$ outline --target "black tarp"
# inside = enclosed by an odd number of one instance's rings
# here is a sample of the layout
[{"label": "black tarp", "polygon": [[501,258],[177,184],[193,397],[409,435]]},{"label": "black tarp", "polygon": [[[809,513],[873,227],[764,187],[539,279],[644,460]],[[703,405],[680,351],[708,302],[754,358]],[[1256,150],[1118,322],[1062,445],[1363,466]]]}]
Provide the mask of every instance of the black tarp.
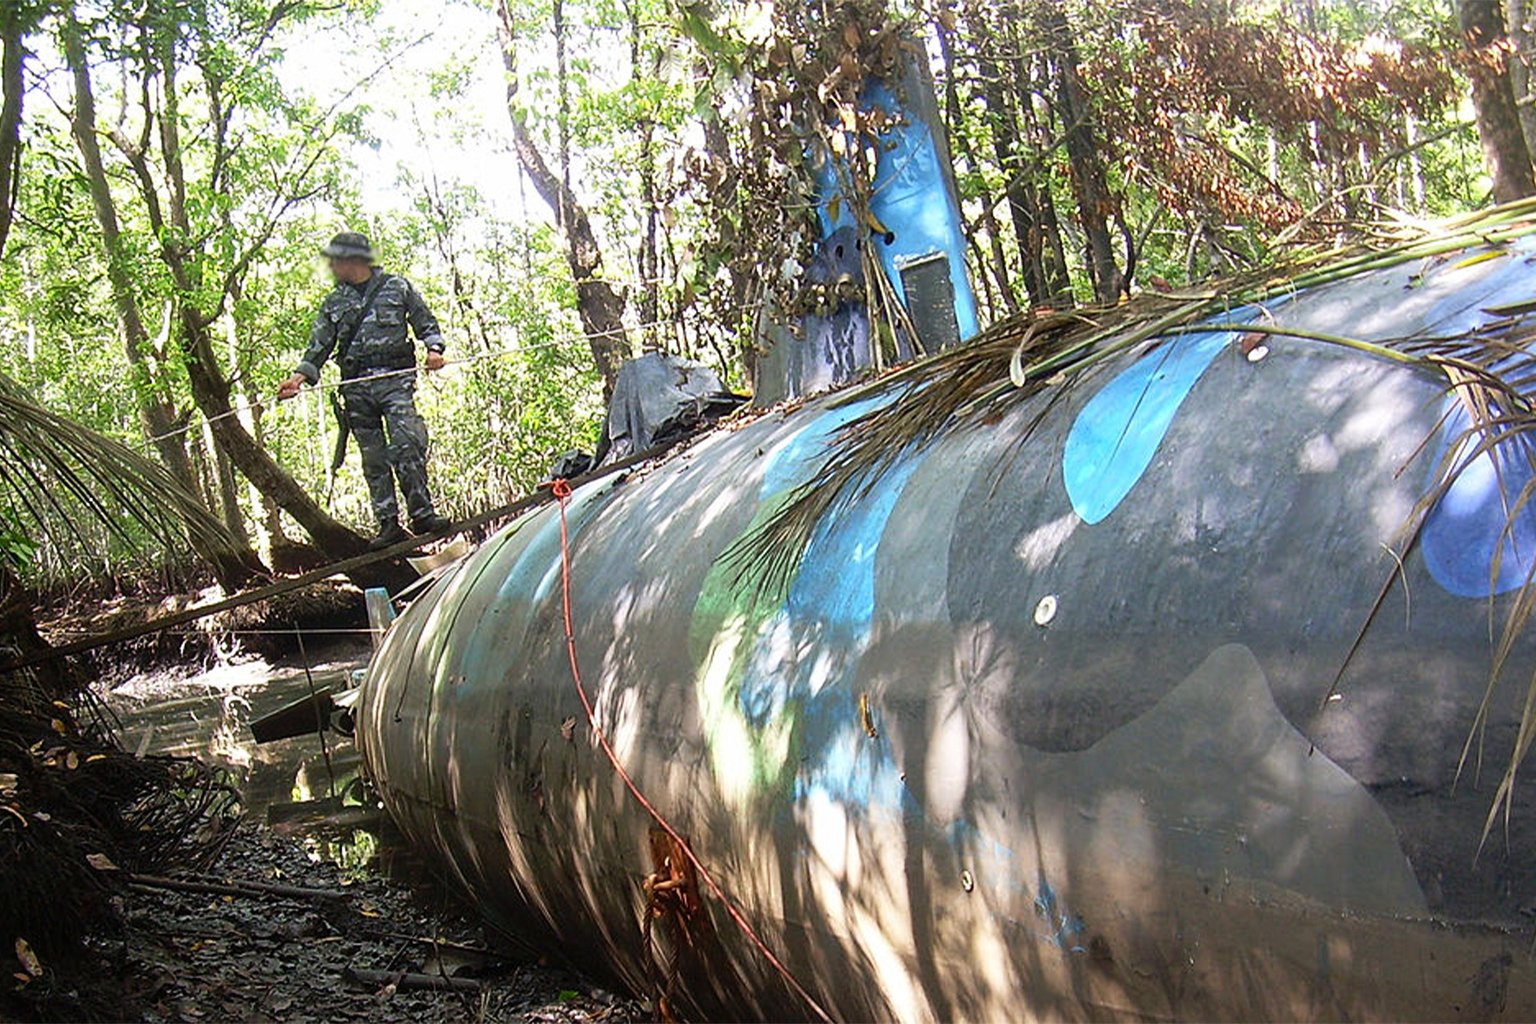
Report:
[{"label": "black tarp", "polygon": [[625,363],[617,375],[595,458],[578,451],[565,454],[555,465],[550,477],[570,477],[641,452],[663,448],[680,441],[740,407],[749,399],[726,390],[715,371],[703,363],[658,353],[650,353]]}]

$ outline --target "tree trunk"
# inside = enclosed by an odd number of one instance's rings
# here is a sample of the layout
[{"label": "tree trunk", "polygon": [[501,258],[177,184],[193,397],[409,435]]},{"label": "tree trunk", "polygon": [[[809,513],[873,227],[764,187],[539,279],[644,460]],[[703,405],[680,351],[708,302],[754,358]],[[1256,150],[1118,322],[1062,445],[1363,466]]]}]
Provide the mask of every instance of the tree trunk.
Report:
[{"label": "tree trunk", "polygon": [[[270,548],[275,550],[291,543],[284,530],[280,507],[270,496],[251,483],[251,499],[262,511],[262,520]],[[242,417],[248,422],[251,435],[257,445],[265,449],[263,422],[264,411],[259,398],[252,386],[247,382],[245,409]]]},{"label": "tree trunk", "polygon": [[361,553],[367,545],[363,537],[325,513],[292,477],[253,439],[235,414],[230,398],[230,386],[219,366],[205,318],[197,311],[185,305],[180,311],[179,338],[194,400],[208,421],[216,441],[243,475],[298,522],[325,556],[336,561]]},{"label": "tree trunk", "polygon": [[[640,287],[641,347],[646,352],[660,351],[660,264],[658,246],[658,207],[655,141],[656,120],[647,109],[641,115],[636,126],[639,136],[639,173],[643,223],[637,265]],[[647,78],[654,79],[661,73],[661,51],[653,46],[647,56],[649,66],[642,71],[643,33],[638,3],[631,2],[629,6],[631,41],[631,81],[637,83]]]},{"label": "tree trunk", "polygon": [[587,215],[567,182],[550,171],[516,103],[519,81],[516,62],[514,24],[505,0],[500,0],[498,5],[502,26],[501,44],[507,76],[506,99],[511,122],[514,148],[524,171],[538,193],[554,212],[567,240],[567,260],[576,288],[579,313],[596,366],[605,381],[605,393],[611,390],[619,369],[629,355],[629,342],[622,318],[625,301],[601,276],[602,253]]},{"label": "tree trunk", "polygon": [[[241,365],[239,342],[241,328],[239,313],[244,295],[244,281],[232,280],[229,289],[230,304],[226,322],[226,352],[240,382],[240,389],[231,396],[239,419],[256,444],[264,449],[266,445],[261,423],[262,403],[248,367]],[[271,559],[271,553],[291,545],[284,534],[280,509],[271,498],[246,481],[247,494],[256,527],[256,541]],[[233,486],[233,495],[226,493],[221,496],[227,516],[232,509],[238,510],[240,482],[228,457],[209,431],[208,438],[218,457],[222,488],[224,475],[227,471]],[[249,538],[252,532],[245,527],[242,515],[239,537]],[[274,561],[273,568],[283,571]]]},{"label": "tree trunk", "polygon": [[135,294],[123,252],[120,226],[99,146],[94,94],[78,27],[70,23],[64,31],[65,53],[75,81],[75,107],[70,127],[82,159],[104,249],[107,275],[123,338],[144,432],[170,471],[187,490],[196,494],[196,481],[185,447],[183,424],[176,419],[173,408],[152,395],[155,389],[144,353],[149,346],[149,333]]},{"label": "tree trunk", "polygon": [[[1047,173],[1039,154],[1049,143],[1036,118],[1031,99],[1037,87],[1037,67],[1044,67],[1045,59],[1035,56],[1019,31],[1026,19],[1016,2],[998,10],[996,26],[984,21],[977,26],[982,52],[978,58],[995,156],[1006,177],[1005,192],[1027,291],[1035,307],[1070,308],[1075,304],[1065,252]],[[1017,66],[1008,75],[993,53],[1012,54],[1004,59]]]},{"label": "tree trunk", "polygon": [[13,218],[20,175],[20,134],[24,88],[23,63],[24,59],[23,34],[20,5],[12,2],[0,6],[0,256],[3,254]]},{"label": "tree trunk", "polygon": [[206,433],[205,440],[220,510],[223,520],[230,531],[241,543],[247,545],[251,543],[239,497],[238,481],[232,464],[227,454],[220,448],[209,429]]},{"label": "tree trunk", "polygon": [[1058,293],[1059,282],[1054,282],[1047,268],[1048,251],[1045,242],[1036,186],[1030,179],[1035,170],[1029,168],[999,83],[989,81],[986,87],[987,104],[992,113],[992,140],[995,157],[1005,173],[1007,182],[1004,191],[1023,273],[1025,288],[1035,306],[1058,306],[1064,304]]},{"label": "tree trunk", "polygon": [[[153,386],[144,353],[148,334],[123,254],[119,221],[99,148],[94,95],[79,25],[70,20],[63,28],[65,55],[75,84],[75,107],[71,127],[84,166],[106,258],[108,279],[124,340],[143,429],[176,481],[190,494],[198,494],[198,483],[186,450],[184,425],[173,418],[170,408],[153,397]],[[193,541],[197,554],[213,568],[221,584],[232,590],[265,570],[252,550],[215,551]]]},{"label": "tree trunk", "polygon": [[[1000,235],[1000,228],[995,213],[996,201],[982,182],[977,197],[981,207],[980,225],[987,238],[987,251],[983,253],[979,240],[972,239],[980,278],[988,293],[989,306],[993,305],[988,278],[988,269],[1008,315],[1016,314],[1021,310],[1009,275]],[[970,167],[980,170],[980,162],[966,132],[960,130],[962,112],[956,77],[952,33],[941,22],[937,22],[937,35],[944,64],[946,132]],[[994,306],[990,313],[994,319],[998,313]]]},{"label": "tree trunk", "polygon": [[1496,202],[1507,202],[1536,194],[1536,176],[1522,129],[1503,49],[1507,40],[1500,0],[1458,0],[1458,22],[1469,54],[1468,71],[1472,86],[1472,98],[1483,152],[1493,184],[1493,196]]},{"label": "tree trunk", "polygon": [[1118,201],[1109,190],[1105,166],[1093,126],[1092,101],[1082,80],[1076,49],[1063,5],[1051,2],[1042,5],[1043,22],[1054,72],[1057,104],[1087,251],[1087,266],[1096,299],[1106,305],[1116,302],[1125,283],[1117,261],[1110,229],[1110,218],[1118,211]]},{"label": "tree trunk", "polygon": [[1000,66],[993,55],[1000,42],[989,24],[974,26],[979,39],[977,64],[993,155],[1004,178],[1003,196],[1007,203],[1025,289],[1033,306],[1056,305],[1046,276],[1043,240],[1040,233],[1039,219],[1017,130],[1017,122],[1010,109]]},{"label": "tree trunk", "polygon": [[1536,162],[1536,103],[1532,103],[1532,63],[1536,58],[1536,38],[1533,34],[1530,0],[1507,0],[1508,26],[1510,37],[1514,44],[1514,53],[1509,65],[1510,79],[1528,155]]}]

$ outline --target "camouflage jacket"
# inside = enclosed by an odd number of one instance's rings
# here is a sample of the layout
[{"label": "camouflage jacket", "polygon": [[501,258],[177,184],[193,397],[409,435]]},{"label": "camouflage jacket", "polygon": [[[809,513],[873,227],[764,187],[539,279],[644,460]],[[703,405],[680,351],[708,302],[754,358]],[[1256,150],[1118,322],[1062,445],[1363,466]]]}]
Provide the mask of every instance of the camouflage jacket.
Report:
[{"label": "camouflage jacket", "polygon": [[[416,350],[407,335],[407,327],[428,350],[441,352],[446,346],[438,323],[415,288],[406,279],[377,270],[374,275],[382,275],[373,304],[349,346],[346,342],[364,305],[363,292],[353,285],[341,283],[328,295],[316,317],[308,346],[295,370],[314,384],[326,360],[334,355],[345,379],[386,370],[405,369],[416,365]],[[346,346],[344,351],[336,351],[339,346]]]}]

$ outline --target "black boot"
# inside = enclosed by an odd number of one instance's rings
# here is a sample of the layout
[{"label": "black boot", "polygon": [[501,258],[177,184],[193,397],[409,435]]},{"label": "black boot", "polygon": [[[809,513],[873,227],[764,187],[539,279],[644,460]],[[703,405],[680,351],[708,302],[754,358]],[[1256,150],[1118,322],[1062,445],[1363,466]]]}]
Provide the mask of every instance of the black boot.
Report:
[{"label": "black boot", "polygon": [[411,520],[411,532],[420,536],[441,534],[452,528],[453,524],[451,520],[435,513]]},{"label": "black boot", "polygon": [[391,547],[409,539],[409,536],[396,520],[391,520],[381,525],[377,536],[369,542],[369,548],[376,551]]}]

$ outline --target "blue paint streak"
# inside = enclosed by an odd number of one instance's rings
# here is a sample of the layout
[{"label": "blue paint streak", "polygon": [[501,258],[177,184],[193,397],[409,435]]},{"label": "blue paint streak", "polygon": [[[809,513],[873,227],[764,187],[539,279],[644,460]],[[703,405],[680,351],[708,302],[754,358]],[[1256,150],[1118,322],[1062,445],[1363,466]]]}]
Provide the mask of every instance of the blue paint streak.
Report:
[{"label": "blue paint streak", "polygon": [[[1225,331],[1180,336],[1148,353],[1104,387],[1081,410],[1067,438],[1062,462],[1067,493],[1077,514],[1088,524],[1098,523],[1112,513],[1140,479],[1150,465],[1181,404],[1215,358],[1229,347],[1234,335]],[[1255,313],[1247,308],[1222,319],[1229,322],[1247,322]]]},{"label": "blue paint streak", "polygon": [[889,519],[904,488],[921,460],[906,456],[881,476],[870,493],[845,508],[835,510],[818,523],[798,574],[791,587],[786,607],[793,620],[818,623],[829,632],[864,635],[873,617],[875,602],[875,556]]},{"label": "blue paint streak", "polygon": [[[1117,508],[1150,466],[1181,404],[1233,335],[1224,331],[1184,337],[1141,358],[1093,397],[1078,415],[1067,440],[1063,457],[1064,482],[1075,511],[1088,524],[1101,522]],[[1427,518],[1421,541],[1426,564],[1433,578],[1452,595],[1477,598],[1508,592],[1526,583],[1536,562],[1536,508],[1528,503],[1508,525],[1509,510],[1532,480],[1533,442],[1511,435],[1501,438],[1496,449],[1463,466],[1448,491]],[[1480,327],[1491,319],[1483,308],[1530,297],[1532,285],[1531,240],[1521,240],[1509,245],[1509,255],[1467,268],[1458,259],[1435,268],[1414,287],[1442,291],[1406,328],[1417,334],[1460,334]],[[1461,403],[1451,400],[1429,477],[1432,485],[1453,444],[1471,423]],[[1253,309],[1222,318],[1229,321],[1251,321]]]},{"label": "blue paint streak", "polygon": [[[852,678],[868,641],[875,608],[876,551],[896,504],[921,459],[908,456],[889,469],[861,501],[821,521],[784,606],[794,636],[811,641],[801,648],[811,653],[799,666],[793,689],[802,700],[801,729],[808,760],[796,786],[803,795],[818,790],[840,801],[862,806],[899,807],[905,788],[887,745],[865,736]],[[812,692],[816,674],[827,673],[829,665],[836,667],[822,686]]]},{"label": "blue paint streak", "polygon": [[[1480,435],[1469,436],[1458,450],[1453,482],[1427,517],[1419,542],[1430,576],[1448,592],[1459,597],[1486,598],[1520,588],[1530,577],[1536,558],[1536,508],[1527,502],[1510,521],[1510,514],[1525,488],[1531,485],[1536,448],[1528,436],[1504,432],[1493,449],[1470,461],[1465,456],[1485,439]],[[1437,286],[1441,277],[1452,274],[1448,294],[1434,305],[1425,333],[1458,334],[1478,328],[1493,318],[1483,308],[1529,298],[1532,288],[1531,241],[1523,238],[1510,246],[1511,254],[1474,268],[1458,268],[1455,261],[1437,269],[1422,286]],[[1453,396],[1446,400],[1444,424],[1428,472],[1429,487],[1434,485],[1447,458],[1472,423],[1464,405]],[[1476,272],[1486,267],[1475,281],[1462,286],[1453,284],[1457,276]]]},{"label": "blue paint streak", "polygon": [[[765,637],[759,636],[756,641],[745,665],[737,699],[738,705],[744,717],[753,728],[761,730],[784,714],[790,697],[789,687],[785,685],[786,672],[792,671],[792,666],[778,659],[770,644],[764,642]],[[782,623],[776,618],[770,622],[770,630],[778,628]]]},{"label": "blue paint streak", "polygon": [[[854,809],[899,809],[910,803],[915,804],[887,751],[864,735],[858,721],[858,709],[855,702],[838,700],[837,694],[829,692],[829,699],[819,702],[820,721],[810,717],[807,730],[818,744],[815,757],[809,761],[795,782],[795,795],[800,801],[819,794]],[[830,733],[824,728],[816,728],[817,724],[826,725],[835,715],[842,720]]]},{"label": "blue paint streak", "polygon": [[[887,745],[866,737],[852,680],[867,644],[875,609],[876,555],[890,516],[922,458],[910,454],[888,469],[861,499],[819,523],[782,607],[760,629],[746,662],[736,701],[752,726],[762,729],[794,705],[798,709],[797,741],[804,758],[794,785],[797,798],[817,793],[857,807],[900,807],[908,797]],[[827,442],[839,427],[891,398],[885,394],[825,413],[769,454],[761,489],[765,499],[797,485],[813,474],[827,454]]]},{"label": "blue paint streak", "polygon": [[1059,903],[1056,893],[1041,869],[1038,875],[1039,893],[1034,902],[1035,912],[1054,929],[1049,933],[1041,936],[1063,950],[1073,953],[1085,953],[1086,949],[1073,941],[1085,931],[1085,923]]},{"label": "blue paint streak", "polygon": [[[1422,553],[1432,578],[1447,591],[1459,597],[1484,598],[1517,589],[1529,579],[1536,560],[1536,506],[1529,502],[1510,520],[1510,514],[1526,488],[1532,485],[1536,447],[1527,436],[1504,434],[1493,449],[1468,462],[1466,455],[1483,440],[1475,433],[1463,444],[1454,481],[1427,517],[1421,538]],[[1447,399],[1447,414],[1434,460],[1429,467],[1429,486],[1433,486],[1451,448],[1469,428],[1472,420],[1462,404],[1454,398]],[[1496,553],[1499,559],[1497,576],[1493,574]]]},{"label": "blue paint streak", "polygon": [[830,453],[829,444],[837,431],[861,415],[887,404],[897,396],[892,390],[829,409],[818,415],[789,438],[771,450],[766,459],[760,491],[760,500],[764,500],[804,482],[814,474]]}]

